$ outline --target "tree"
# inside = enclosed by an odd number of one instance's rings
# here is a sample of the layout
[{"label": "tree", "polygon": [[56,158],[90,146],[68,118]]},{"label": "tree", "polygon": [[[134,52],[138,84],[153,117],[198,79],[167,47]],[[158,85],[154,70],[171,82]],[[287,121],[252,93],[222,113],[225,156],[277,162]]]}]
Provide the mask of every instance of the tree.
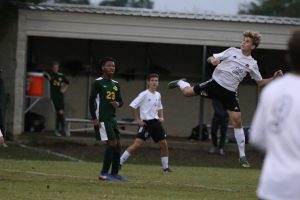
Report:
[{"label": "tree", "polygon": [[98,5],[103,6],[108,6],[125,7],[144,8],[152,9],[154,3],[150,0],[104,0]]},{"label": "tree", "polygon": [[244,4],[246,3],[240,5],[239,14],[243,14],[262,15],[272,16],[291,17],[300,17],[300,0],[257,0],[256,2],[252,2],[248,4]]}]

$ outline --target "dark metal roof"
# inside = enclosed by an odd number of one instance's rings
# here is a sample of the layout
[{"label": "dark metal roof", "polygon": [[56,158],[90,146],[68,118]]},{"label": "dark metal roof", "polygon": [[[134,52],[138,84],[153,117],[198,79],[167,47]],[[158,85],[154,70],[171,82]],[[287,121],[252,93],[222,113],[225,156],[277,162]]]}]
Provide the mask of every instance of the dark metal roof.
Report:
[{"label": "dark metal roof", "polygon": [[219,21],[234,22],[257,23],[269,24],[292,25],[300,25],[300,18],[277,17],[267,16],[243,15],[221,15],[204,13],[190,12],[182,12],[162,11],[147,9],[130,8],[124,7],[96,6],[77,5],[63,4],[46,4],[30,5],[26,4],[28,5],[19,6],[25,9],[45,11],[57,11],[61,12],[84,13],[98,14],[113,15],[134,16],[151,17],[164,18],[187,19],[202,20]]}]

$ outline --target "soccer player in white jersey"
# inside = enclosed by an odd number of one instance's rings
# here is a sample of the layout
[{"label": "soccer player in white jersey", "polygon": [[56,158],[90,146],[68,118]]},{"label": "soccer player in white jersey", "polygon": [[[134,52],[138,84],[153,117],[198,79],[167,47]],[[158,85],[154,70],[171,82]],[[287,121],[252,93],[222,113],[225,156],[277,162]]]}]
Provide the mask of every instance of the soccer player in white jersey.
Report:
[{"label": "soccer player in white jersey", "polygon": [[4,139],[1,129],[0,130],[0,145],[4,144]]},{"label": "soccer player in white jersey", "polygon": [[299,91],[300,83],[300,62],[299,58],[300,52],[300,29],[294,32],[288,43],[288,52],[287,59],[292,72],[275,81],[266,87],[262,92],[260,99],[251,127],[250,143],[255,145],[266,153],[257,193],[259,199],[270,200],[300,200],[300,127],[299,123],[300,113],[300,95]]},{"label": "soccer player in white jersey", "polygon": [[163,107],[161,101],[161,95],[157,90],[156,92],[159,82],[159,75],[154,73],[149,75],[147,81],[148,89],[142,92],[130,103],[130,107],[132,108],[133,114],[135,120],[139,125],[137,136],[133,144],[129,146],[126,150],[122,155],[120,159],[120,165],[122,166],[127,159],[131,156],[133,152],[137,149],[150,137],[152,138],[154,142],[159,144],[160,149],[160,153],[163,172],[171,172],[168,163],[168,147],[166,139],[166,134],[162,124],[163,120],[164,122]]},{"label": "soccer player in white jersey", "polygon": [[248,72],[253,80],[254,79],[259,86],[263,86],[265,85],[278,76],[283,75],[281,70],[276,71],[272,77],[267,79],[263,79],[260,73],[256,60],[253,59],[251,55],[252,50],[258,47],[261,40],[261,36],[258,32],[250,31],[243,32],[243,38],[240,49],[232,47],[220,53],[214,54],[207,59],[208,63],[218,67],[216,67],[210,80],[206,82],[192,86],[184,80],[178,80],[172,81],[167,85],[170,89],[178,87],[180,88],[184,96],[189,97],[200,95],[206,97],[220,100],[228,111],[231,122],[234,128],[234,134],[238,145],[239,153],[239,160],[242,167],[250,167],[250,165],[246,158],[245,151],[245,137],[242,125],[240,108],[237,96],[237,90],[238,86]]}]

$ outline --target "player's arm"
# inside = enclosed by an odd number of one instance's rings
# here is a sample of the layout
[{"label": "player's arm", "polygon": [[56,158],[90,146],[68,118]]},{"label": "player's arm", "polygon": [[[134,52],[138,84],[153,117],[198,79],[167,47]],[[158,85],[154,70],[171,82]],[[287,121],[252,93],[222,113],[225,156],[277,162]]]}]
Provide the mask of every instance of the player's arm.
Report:
[{"label": "player's arm", "polygon": [[273,80],[278,77],[282,76],[283,74],[282,70],[276,70],[278,71],[274,72],[273,76],[269,78],[265,79],[257,80],[256,83],[259,84],[257,85],[261,87],[266,85]]},{"label": "player's arm", "polygon": [[139,112],[139,109],[137,108],[133,108],[135,107],[130,106],[132,115],[134,119],[134,121],[138,123],[140,127],[141,126],[144,126],[144,124],[143,120],[141,120]]},{"label": "player's arm", "polygon": [[43,74],[44,78],[46,78],[49,82],[51,80],[51,76],[49,72],[45,71]]},{"label": "player's arm", "polygon": [[222,52],[218,53],[214,53],[213,56],[211,56],[207,58],[207,62],[213,65],[214,66],[218,66],[216,65],[220,64],[221,60],[223,60],[227,58],[231,55],[231,52],[236,48],[230,47],[232,48],[229,48]]},{"label": "player's arm", "polygon": [[211,56],[207,58],[207,62],[213,65],[213,66],[217,66],[221,61],[216,58],[212,56]]},{"label": "player's arm", "polygon": [[2,133],[0,128],[0,145],[4,143],[4,138]]},{"label": "player's arm", "polygon": [[99,126],[100,124],[98,118],[97,120],[96,111],[97,106],[96,106],[97,90],[96,83],[94,82],[91,88],[91,90],[89,100],[89,104],[90,114],[92,118],[93,122],[95,126]]},{"label": "player's arm", "polygon": [[123,106],[123,101],[121,95],[120,89],[120,85],[116,86],[118,87],[118,90],[116,94],[116,100],[111,102],[111,103],[114,108],[118,108]]},{"label": "player's arm", "polygon": [[159,121],[162,122],[164,122],[164,116],[163,109],[159,109],[161,110],[158,110]]},{"label": "player's arm", "polygon": [[63,77],[63,83],[60,90],[62,92],[60,93],[65,93],[68,89],[69,88],[69,84],[70,84],[68,80],[64,75]]}]

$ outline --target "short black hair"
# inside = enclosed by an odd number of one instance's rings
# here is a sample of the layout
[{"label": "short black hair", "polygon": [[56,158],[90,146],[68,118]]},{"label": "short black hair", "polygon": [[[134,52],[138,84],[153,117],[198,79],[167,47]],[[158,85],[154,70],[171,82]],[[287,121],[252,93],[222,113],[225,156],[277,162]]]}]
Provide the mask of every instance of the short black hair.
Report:
[{"label": "short black hair", "polygon": [[105,62],[111,61],[115,63],[115,59],[111,57],[104,57],[100,59],[99,60],[99,66],[101,71],[101,67],[107,63]]},{"label": "short black hair", "polygon": [[299,29],[294,32],[289,40],[288,45],[288,58],[290,63],[288,64],[291,64],[294,71],[300,72],[300,62],[299,58],[300,52],[300,29]]}]

